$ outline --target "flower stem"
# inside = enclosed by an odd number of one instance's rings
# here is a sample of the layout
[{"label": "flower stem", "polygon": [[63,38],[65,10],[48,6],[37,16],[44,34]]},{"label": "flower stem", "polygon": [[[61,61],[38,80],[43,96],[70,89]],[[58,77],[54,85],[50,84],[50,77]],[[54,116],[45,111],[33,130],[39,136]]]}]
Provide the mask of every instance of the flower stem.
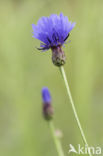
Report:
[{"label": "flower stem", "polygon": [[54,121],[49,121],[49,126],[51,130],[51,131],[54,141],[58,154],[58,156],[64,156],[64,155],[61,143],[58,137],[56,136],[55,129],[53,122]]},{"label": "flower stem", "polygon": [[[79,119],[78,115],[77,114],[76,110],[72,97],[71,93],[68,82],[66,76],[65,71],[63,66],[61,66],[60,69],[64,82],[67,90],[68,96],[69,96],[72,107],[74,114],[76,120],[81,133],[81,135],[85,144],[85,146],[86,144],[88,148],[88,144],[84,133],[80,122]],[[88,154],[91,156],[92,156],[90,152]]]}]

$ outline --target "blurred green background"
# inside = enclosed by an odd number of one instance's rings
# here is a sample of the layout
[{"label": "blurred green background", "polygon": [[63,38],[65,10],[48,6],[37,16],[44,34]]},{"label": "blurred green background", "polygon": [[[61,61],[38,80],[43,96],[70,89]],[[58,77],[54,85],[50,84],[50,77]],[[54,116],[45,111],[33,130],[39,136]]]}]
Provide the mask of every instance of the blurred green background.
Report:
[{"label": "blurred green background", "polygon": [[43,86],[49,87],[52,95],[54,110],[55,108],[54,122],[57,129],[61,129],[63,134],[62,143],[65,154],[68,156],[69,144],[73,144],[76,148],[78,144],[84,145],[76,122],[72,110],[66,91],[65,87],[58,68],[53,65],[51,59],[51,51],[43,53],[39,52],[35,47],[39,47],[39,42],[32,37],[32,29],[31,25],[32,23],[36,24],[38,20],[41,16],[48,16],[53,13],[58,13],[62,12],[71,20],[77,23],[68,40],[71,40],[71,43],[67,44],[64,50],[67,57],[67,61],[65,68],[73,97],[81,123],[90,146],[103,146],[103,0],[84,0],[86,1],[78,0],[0,0],[0,156],[57,156],[57,154],[51,134],[47,123],[43,118],[42,113],[41,90]]}]

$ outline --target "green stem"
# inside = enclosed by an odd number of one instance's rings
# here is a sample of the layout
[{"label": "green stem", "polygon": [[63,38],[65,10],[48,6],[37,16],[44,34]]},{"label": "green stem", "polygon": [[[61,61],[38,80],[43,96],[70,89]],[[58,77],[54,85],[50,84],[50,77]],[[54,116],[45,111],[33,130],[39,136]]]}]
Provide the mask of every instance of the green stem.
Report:
[{"label": "green stem", "polygon": [[52,121],[49,121],[49,126],[51,130],[51,131],[54,141],[58,154],[58,156],[64,156],[64,154],[62,148],[61,143],[58,137],[56,136],[55,129],[54,125]]},{"label": "green stem", "polygon": [[[88,147],[88,144],[84,133],[80,122],[79,119],[79,118],[77,114],[76,110],[72,97],[71,93],[68,82],[66,76],[65,71],[63,66],[61,66],[60,69],[64,82],[67,90],[68,96],[69,96],[72,107],[74,114],[76,120],[81,133],[83,140],[86,146],[87,145]],[[89,155],[92,156],[90,152],[89,151]]]}]

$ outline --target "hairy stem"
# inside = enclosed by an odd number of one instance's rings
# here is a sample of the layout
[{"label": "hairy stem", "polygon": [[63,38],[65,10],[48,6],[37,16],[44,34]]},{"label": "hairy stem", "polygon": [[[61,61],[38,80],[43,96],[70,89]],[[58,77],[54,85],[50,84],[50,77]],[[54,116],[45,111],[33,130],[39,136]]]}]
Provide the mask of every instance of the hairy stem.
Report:
[{"label": "hairy stem", "polygon": [[[65,84],[66,90],[67,88],[67,93],[69,97],[72,107],[74,114],[76,120],[81,133],[81,135],[86,146],[87,145],[88,147],[88,144],[84,133],[82,127],[78,116],[77,113],[73,100],[69,86],[66,76],[65,71],[63,66],[61,66],[60,69],[62,76]],[[92,156],[90,152],[89,151],[89,155]]]},{"label": "hairy stem", "polygon": [[55,129],[54,125],[52,121],[49,121],[49,126],[51,130],[52,135],[54,140],[55,145],[57,150],[58,156],[64,156],[64,155],[61,143],[58,137],[56,136]]}]

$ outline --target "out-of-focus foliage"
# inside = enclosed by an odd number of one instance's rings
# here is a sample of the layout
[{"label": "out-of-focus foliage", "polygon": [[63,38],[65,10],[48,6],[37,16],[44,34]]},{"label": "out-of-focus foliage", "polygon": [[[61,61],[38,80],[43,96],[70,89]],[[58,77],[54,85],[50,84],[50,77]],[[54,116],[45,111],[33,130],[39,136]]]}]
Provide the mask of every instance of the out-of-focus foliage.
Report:
[{"label": "out-of-focus foliage", "polygon": [[73,31],[72,31],[68,41],[71,40],[71,43],[68,43],[64,49],[67,57],[67,61],[65,68],[70,85],[76,107],[88,141],[91,146],[102,146],[103,142],[103,68],[103,0],[88,0],[84,1],[78,0],[29,0],[1,0],[0,3],[0,156],[57,156],[56,150],[52,138],[47,122],[42,118],[41,87],[46,86],[51,90],[55,112],[54,121],[56,127],[62,130],[63,134],[62,144],[66,155],[68,155],[69,144],[73,144],[75,147],[79,143],[83,145],[79,129],[78,129],[66,91],[61,77],[58,68],[53,65],[51,59],[51,51],[44,53],[39,52],[35,47],[39,47],[39,42],[32,37],[32,29],[31,24],[34,23],[36,24],[38,19],[42,16],[48,16],[53,13],[58,13],[62,12],[69,17],[69,19],[77,23]]}]

